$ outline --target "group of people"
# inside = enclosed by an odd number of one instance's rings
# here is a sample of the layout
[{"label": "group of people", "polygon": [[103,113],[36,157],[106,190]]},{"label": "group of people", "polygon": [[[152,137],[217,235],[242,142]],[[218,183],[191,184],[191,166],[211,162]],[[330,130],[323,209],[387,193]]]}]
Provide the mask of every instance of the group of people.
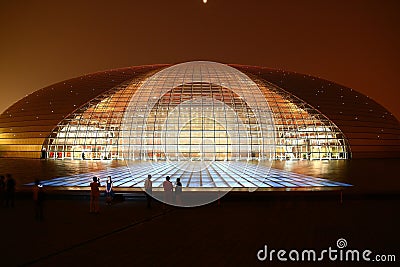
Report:
[{"label": "group of people", "polygon": [[[164,197],[164,203],[170,204],[174,202],[178,205],[182,205],[182,184],[179,177],[176,179],[175,186],[173,184],[170,180],[170,176],[166,176],[164,183],[163,181]],[[101,185],[99,177],[93,177],[93,180],[90,184],[91,191],[90,198],[90,213],[99,213],[100,209],[99,205],[100,197],[100,187]],[[105,196],[106,202],[109,206],[114,198],[113,186],[113,182],[110,175],[109,177],[108,175],[105,187]],[[152,176],[148,175],[147,179],[146,179],[144,184],[147,201],[147,207],[150,208],[153,195]]]},{"label": "group of people", "polygon": [[[166,176],[164,183],[163,181],[164,197],[164,202],[168,204],[169,204],[173,203],[174,197],[175,196],[175,203],[178,205],[182,205],[182,184],[179,177],[176,180],[175,187],[175,191],[174,190],[174,186],[170,180],[170,176]],[[147,207],[149,208],[151,207],[152,191],[152,176],[149,174],[146,180],[144,185],[147,199]],[[175,195],[172,193],[176,192],[175,193]]]},{"label": "group of people", "polygon": [[[0,178],[0,202],[1,206],[14,207],[15,192],[16,182],[10,173],[5,176],[1,175]],[[171,205],[174,201],[178,205],[182,204],[182,185],[180,178],[176,178],[175,187],[170,180],[170,176],[166,176],[165,180],[162,185],[164,190],[164,202]],[[44,193],[40,181],[36,179],[33,189],[33,199],[35,203],[35,217],[41,221],[43,218],[43,209],[42,205]],[[93,180],[90,184],[91,191],[90,198],[90,213],[99,213],[100,209],[99,207],[100,193],[100,179],[97,177],[93,177]],[[109,177],[108,175],[105,186],[105,194],[106,202],[109,206],[114,199],[113,182],[110,175]],[[151,208],[151,201],[153,196],[152,176],[148,175],[144,185],[147,198],[147,207]]]},{"label": "group of people", "polygon": [[[93,177],[93,181],[90,184],[91,191],[90,200],[90,213],[99,213],[100,209],[99,210],[100,189],[101,184],[100,183],[100,179],[97,177]],[[111,205],[112,201],[114,197],[113,186],[113,182],[110,175],[107,178],[105,189],[106,204]]]},{"label": "group of people", "polygon": [[7,174],[7,179],[5,179],[5,176],[1,175],[0,178],[0,202],[1,206],[3,206],[10,207],[8,206],[14,207],[15,191],[16,183],[14,179],[11,174]]},{"label": "group of people", "polygon": [[[15,199],[16,182],[14,178],[13,178],[11,174],[6,174],[7,180],[2,174],[0,177],[0,206],[10,207],[14,207]],[[35,216],[36,219],[42,221],[43,219],[43,202],[44,196],[43,187],[39,180],[36,179],[32,188],[33,198],[34,202]]]}]

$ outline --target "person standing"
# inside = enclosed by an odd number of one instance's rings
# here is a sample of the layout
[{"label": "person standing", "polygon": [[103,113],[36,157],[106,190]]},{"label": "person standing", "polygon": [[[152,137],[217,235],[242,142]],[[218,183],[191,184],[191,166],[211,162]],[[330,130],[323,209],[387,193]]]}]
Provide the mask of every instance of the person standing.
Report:
[{"label": "person standing", "polygon": [[5,193],[6,187],[5,178],[2,174],[0,177],[0,206],[1,208],[4,204]]},{"label": "person standing", "polygon": [[13,206],[14,208],[15,193],[15,189],[16,183],[14,179],[11,174],[7,174],[6,191],[6,205],[8,208],[10,204],[12,208]]},{"label": "person standing", "polygon": [[93,182],[90,183],[91,192],[90,199],[90,213],[99,213],[99,204],[100,192],[99,188],[100,184],[98,179],[97,177],[93,177]]},{"label": "person standing", "polygon": [[144,183],[146,197],[147,203],[147,208],[151,208],[152,189],[152,183],[151,178],[153,177],[149,174],[146,180],[145,181],[145,185]]},{"label": "person standing", "polygon": [[175,198],[176,204],[180,206],[181,204],[182,206],[182,185],[180,181],[180,178],[177,178],[176,182],[175,191]]},{"label": "person standing", "polygon": [[166,180],[163,182],[164,194],[164,199],[165,203],[170,204],[172,203],[173,185],[170,181],[170,176],[166,176]]},{"label": "person standing", "polygon": [[39,180],[35,180],[35,183],[32,190],[33,191],[33,195],[35,214],[35,219],[41,221],[44,219],[43,212],[43,205],[44,197],[43,186],[40,182]]},{"label": "person standing", "polygon": [[114,197],[113,186],[113,182],[110,175],[109,177],[108,175],[106,185],[106,203],[109,205],[111,205],[112,201]]}]

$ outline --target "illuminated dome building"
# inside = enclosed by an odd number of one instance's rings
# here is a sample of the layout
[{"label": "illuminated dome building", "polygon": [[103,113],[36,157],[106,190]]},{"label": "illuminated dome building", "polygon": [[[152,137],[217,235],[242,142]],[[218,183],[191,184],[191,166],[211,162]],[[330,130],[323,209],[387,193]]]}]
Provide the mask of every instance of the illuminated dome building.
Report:
[{"label": "illuminated dome building", "polygon": [[398,120],[384,108],[371,99],[349,88],[315,77],[289,72],[258,67],[231,65],[202,61],[170,65],[159,65],[132,67],[112,70],[81,76],[52,85],[30,94],[7,109],[0,117],[0,157],[13,157],[63,159],[123,159],[147,161],[221,161],[300,160],[334,160],[354,158],[400,157],[400,126]]}]

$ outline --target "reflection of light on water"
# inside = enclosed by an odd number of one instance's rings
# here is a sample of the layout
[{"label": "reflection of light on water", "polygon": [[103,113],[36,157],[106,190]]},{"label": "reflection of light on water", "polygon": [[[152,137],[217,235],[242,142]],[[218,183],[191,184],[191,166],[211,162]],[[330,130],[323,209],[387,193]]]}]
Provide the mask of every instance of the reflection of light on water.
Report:
[{"label": "reflection of light on water", "polygon": [[104,178],[109,175],[113,177],[114,187],[131,188],[140,188],[144,186],[144,181],[148,174],[152,174],[153,188],[161,188],[166,176],[170,176],[172,182],[180,177],[183,188],[195,188],[199,190],[207,190],[210,188],[248,188],[251,192],[258,188],[301,188],[332,187],[349,186],[345,184],[324,179],[317,178],[283,170],[274,169],[261,165],[249,163],[237,162],[213,162],[206,166],[204,162],[182,162],[180,168],[169,162],[143,162],[139,164],[133,164],[128,167],[109,168],[101,171],[69,176],[49,180],[42,183],[47,186],[75,186],[77,187],[88,186],[93,176]]},{"label": "reflection of light on water", "polygon": [[[295,172],[302,172],[306,175],[316,176],[333,180],[352,184],[354,186],[345,191],[363,193],[400,193],[400,179],[397,179],[398,167],[400,164],[400,159],[355,159],[357,160],[335,161],[314,161],[310,162],[304,161],[294,161],[288,164],[284,164],[285,162],[276,161],[272,167],[276,169],[285,170]],[[80,173],[86,173],[91,171],[100,170],[113,169],[125,166],[125,161],[92,161],[48,160],[24,159],[5,159],[0,158],[0,174],[12,173],[17,182],[17,190],[20,190],[23,185],[34,181],[38,177],[42,180],[48,180],[57,177],[65,177]],[[311,191],[326,191],[327,187],[312,187]],[[304,188],[296,187],[298,188],[290,188],[290,191],[304,191]],[[329,167],[324,169],[325,173],[317,168],[322,164]],[[64,187],[63,190],[77,190],[77,187]],[[263,188],[264,191],[269,190],[273,191],[282,189],[272,188]],[[120,174],[117,170],[115,175],[111,176],[114,177]],[[80,190],[88,190],[88,188],[81,187]],[[24,186],[23,190],[32,190]],[[242,191],[248,192],[247,188],[243,188]],[[335,189],[333,186],[329,188]],[[140,188],[135,190],[141,190]]]},{"label": "reflection of light on water", "polygon": [[274,161],[272,165],[273,168],[284,170],[307,175],[324,178],[336,181],[341,181],[345,182],[348,181],[346,177],[348,172],[350,162],[352,161],[347,160],[335,160],[331,161],[325,160],[316,160],[314,161],[301,160],[297,161]]},{"label": "reflection of light on water", "polygon": [[[357,160],[319,161],[293,161],[289,162],[281,161],[274,161],[272,167],[276,169],[285,170],[293,172],[337,181],[346,182],[354,185],[353,190],[366,189],[373,192],[379,189],[382,192],[389,192],[398,191],[400,187],[400,181],[395,174],[398,172],[398,166],[400,166],[400,159],[359,159]],[[0,158],[0,174],[12,173],[17,182],[17,188],[36,179],[47,180],[57,177],[64,177],[73,175],[83,173],[121,167],[126,165],[125,161],[115,161],[117,160],[102,161],[86,160],[88,161],[76,160],[47,160],[25,159],[12,159]],[[319,169],[321,165],[327,168]],[[131,162],[129,164],[136,164]]]}]

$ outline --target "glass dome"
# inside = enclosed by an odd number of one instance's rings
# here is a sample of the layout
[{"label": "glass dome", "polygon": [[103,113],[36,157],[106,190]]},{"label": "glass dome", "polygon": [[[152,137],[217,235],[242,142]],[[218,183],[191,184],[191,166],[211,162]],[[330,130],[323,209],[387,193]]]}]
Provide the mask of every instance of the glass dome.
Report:
[{"label": "glass dome", "polygon": [[125,158],[137,160],[204,161],[219,161],[260,160],[271,159],[275,153],[274,142],[275,135],[273,115],[263,94],[256,84],[248,76],[233,68],[223,64],[211,62],[189,62],[172,66],[161,71],[147,79],[138,89],[131,99],[126,109],[121,125],[122,133],[121,139]]},{"label": "glass dome", "polygon": [[246,74],[228,65],[211,62],[201,61],[184,63],[145,73],[128,80],[92,99],[69,115],[58,124],[44,142],[43,147],[49,158],[64,159],[120,159],[146,161],[155,161],[166,160],[174,162],[187,161],[263,161],[273,159],[286,160],[347,159],[350,154],[347,141],[339,128],[323,114],[305,102],[281,88],[253,74]]}]

